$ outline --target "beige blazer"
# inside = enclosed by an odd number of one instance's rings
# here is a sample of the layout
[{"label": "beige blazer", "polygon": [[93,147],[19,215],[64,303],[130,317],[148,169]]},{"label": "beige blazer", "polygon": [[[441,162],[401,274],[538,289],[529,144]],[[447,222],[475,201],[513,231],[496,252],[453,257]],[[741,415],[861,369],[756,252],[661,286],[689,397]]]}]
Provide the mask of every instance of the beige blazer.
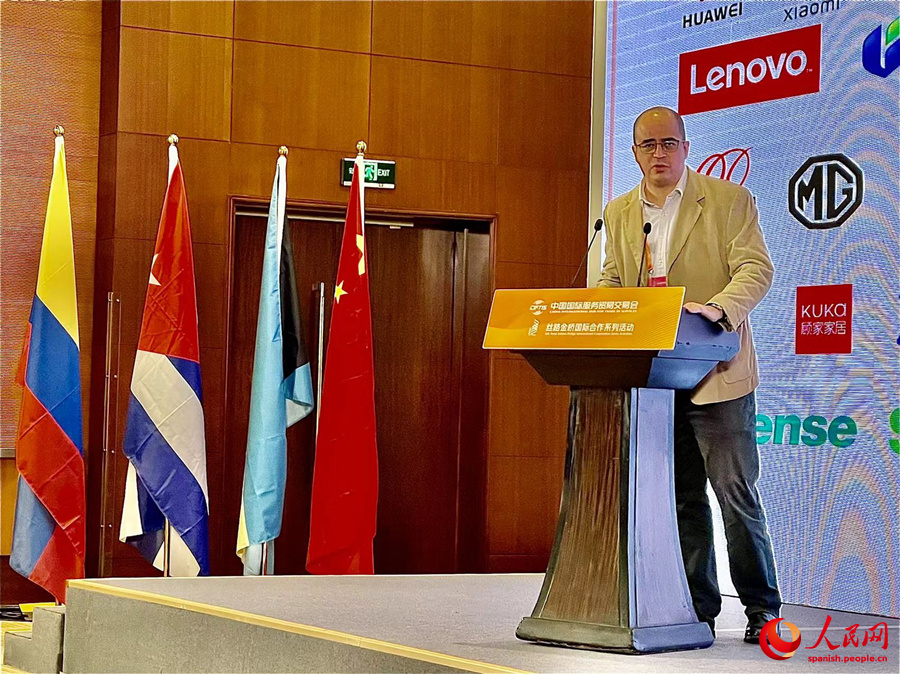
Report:
[{"label": "beige blazer", "polygon": [[[719,364],[693,391],[691,400],[699,405],[735,399],[753,391],[760,383],[749,318],[750,312],[766,295],[772,283],[774,268],[760,227],[756,205],[748,190],[730,182],[708,177],[687,168],[688,174],[678,218],[670,235],[667,279],[669,286],[685,286],[685,302],[714,303],[722,307],[730,324],[740,334],[741,345],[739,353],[729,362]],[[610,202],[605,209],[606,236],[605,257],[598,285],[607,287],[636,286],[643,243],[643,213],[639,186]],[[646,261],[641,284],[647,283]]]}]

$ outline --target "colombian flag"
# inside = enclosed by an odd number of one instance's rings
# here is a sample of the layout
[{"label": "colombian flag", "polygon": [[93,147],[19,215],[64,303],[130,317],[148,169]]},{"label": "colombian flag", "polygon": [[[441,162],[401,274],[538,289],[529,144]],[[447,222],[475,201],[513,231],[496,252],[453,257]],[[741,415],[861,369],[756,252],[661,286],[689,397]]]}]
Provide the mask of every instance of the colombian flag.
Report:
[{"label": "colombian flag", "polygon": [[83,455],[79,343],[72,230],[66,171],[64,141],[61,130],[56,137],[53,172],[45,222],[36,291],[32,306],[20,374],[23,391],[16,451],[16,461],[19,477],[10,566],[20,574],[48,590],[60,603],[65,600],[66,579],[84,578],[85,542],[85,471]]}]

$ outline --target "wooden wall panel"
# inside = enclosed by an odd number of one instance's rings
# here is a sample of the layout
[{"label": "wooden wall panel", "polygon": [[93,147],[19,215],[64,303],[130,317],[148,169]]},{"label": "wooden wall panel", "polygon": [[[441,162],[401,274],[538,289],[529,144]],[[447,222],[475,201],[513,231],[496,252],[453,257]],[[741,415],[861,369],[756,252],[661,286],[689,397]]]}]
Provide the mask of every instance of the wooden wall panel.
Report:
[{"label": "wooden wall panel", "polygon": [[[230,158],[230,145],[224,142],[187,138],[179,142],[179,155],[182,165],[191,221],[193,243],[223,245],[227,243],[230,223],[229,197],[228,193],[229,177],[227,170]],[[156,151],[161,153],[166,159],[158,161],[159,171],[163,176],[167,175],[167,142],[164,138],[154,138]],[[162,190],[157,197],[158,203],[156,217],[151,220],[157,224],[163,196]]]},{"label": "wooden wall panel", "polygon": [[98,149],[98,176],[97,199],[96,234],[98,243],[113,236],[116,219],[116,188],[117,146],[118,138],[116,134],[100,135]]},{"label": "wooden wall panel", "polygon": [[234,2],[230,0],[193,0],[188,2],[177,0],[155,0],[151,2],[144,0],[122,0],[120,4],[121,25],[130,27],[149,28],[165,31],[224,37],[232,37],[233,31]]},{"label": "wooden wall panel", "polygon": [[[117,235],[155,240],[167,183],[168,169],[168,143],[165,136],[125,133],[117,133],[116,210],[115,226]],[[183,171],[191,219],[192,237],[195,243],[226,244],[229,226],[228,172],[214,167],[228,167],[230,148],[228,143],[185,138],[179,142],[179,155]]]},{"label": "wooden wall panel", "polygon": [[34,2],[4,3],[2,17],[4,30],[3,39],[23,28],[41,30],[49,33],[58,31],[81,35],[88,34],[99,35],[101,28],[100,18],[101,8],[99,0],[77,3],[59,2]]},{"label": "wooden wall panel", "polygon": [[323,48],[364,53],[369,51],[372,7],[370,1],[351,1],[315,0],[300,2],[288,1],[248,2],[236,2],[234,38],[264,42]]},{"label": "wooden wall panel", "polygon": [[[355,149],[343,152],[326,150],[319,150],[289,146],[287,169],[288,199],[326,202],[333,204],[341,204],[347,200],[347,188],[341,187],[339,178],[341,157],[355,156]],[[232,195],[264,198],[268,203],[271,193],[278,154],[278,146],[234,143],[230,143],[229,171],[229,191]]]},{"label": "wooden wall panel", "polygon": [[295,146],[353,152],[357,141],[366,136],[368,127],[369,73],[369,56],[324,50],[239,41],[234,42],[234,118],[232,141],[241,142]]},{"label": "wooden wall panel", "polygon": [[[367,207],[384,211],[479,216],[494,220],[491,241],[478,255],[494,287],[567,286],[586,246],[592,2],[310,2],[140,3],[129,0],[104,5],[102,130],[106,133],[100,154],[114,165],[101,171],[97,232],[108,239],[109,273],[97,273],[109,286],[96,289],[96,307],[111,288],[122,296],[121,366],[117,416],[120,443],[152,249],[165,187],[166,135],[178,133],[193,226],[201,332],[214,572],[234,572],[235,485],[239,485],[240,466],[225,465],[225,402],[227,276],[236,251],[231,248],[230,200],[236,196],[269,199],[279,144],[288,145],[288,199],[344,209],[349,190],[339,185],[340,158],[354,156],[356,141],[367,140],[369,156],[397,161],[398,189],[368,191]],[[492,354],[488,397],[487,446],[479,480],[489,472],[484,500],[477,511],[490,540],[476,555],[481,570],[541,571],[549,552],[561,488],[567,402],[566,391],[545,386],[518,355]],[[152,573],[128,546],[113,543],[113,573]],[[125,460],[118,453],[113,478],[115,527],[120,516]]]},{"label": "wooden wall panel", "polygon": [[590,79],[593,42],[593,17],[594,3],[590,0],[577,0],[573,2],[537,2],[519,0],[501,3],[501,23],[503,27],[500,53],[502,57],[499,65],[505,68],[572,75]]},{"label": "wooden wall panel", "polygon": [[373,56],[372,66],[371,124],[370,135],[371,146],[387,156],[397,156],[491,163],[497,162],[497,135],[499,104],[499,74],[497,70]]},{"label": "wooden wall panel", "polygon": [[119,72],[120,35],[119,26],[118,3],[112,2],[106,2],[103,7],[102,18],[104,27],[101,38],[100,96],[102,103],[99,114],[99,130],[101,135],[115,133],[118,125]]},{"label": "wooden wall panel", "polygon": [[193,246],[196,288],[198,299],[198,318],[200,347],[225,348],[225,322],[228,263],[226,245],[206,244],[194,242]]},{"label": "wooden wall panel", "polygon": [[590,95],[591,88],[590,79],[543,74],[509,71],[502,71],[500,81],[500,118],[503,122],[499,129],[499,164],[506,166],[588,171],[589,165]]},{"label": "wooden wall panel", "polygon": [[555,171],[502,167],[497,168],[498,229],[496,239],[497,261],[510,261],[578,265],[586,247],[585,228],[588,218],[587,199],[588,173],[578,171]]},{"label": "wooden wall panel", "polygon": [[228,140],[230,136],[232,40],[227,39],[124,27],[120,29],[118,131],[164,135],[174,132],[183,137]]},{"label": "wooden wall panel", "polygon": [[[494,283],[496,288],[556,288],[569,286],[576,271],[577,267],[573,265],[535,264],[499,261],[495,265]],[[584,273],[583,269],[579,274],[583,281]]]},{"label": "wooden wall panel", "polygon": [[489,453],[491,457],[507,456],[561,458],[565,455],[567,431],[568,387],[548,386],[520,356],[514,359],[493,359],[491,369],[489,434],[490,442]]},{"label": "wooden wall panel", "polygon": [[373,53],[419,59],[589,77],[592,47],[593,3],[588,1],[574,2],[505,2],[486,1],[464,2],[402,2],[375,0],[373,12]]},{"label": "wooden wall panel", "polygon": [[[437,212],[482,215],[495,213],[497,209],[495,185],[496,167],[492,164],[468,163],[396,157],[398,188],[394,190],[369,190],[366,195],[366,204],[373,206],[429,212]],[[373,157],[390,156],[372,153]]]},{"label": "wooden wall panel", "polygon": [[514,554],[539,556],[548,553],[553,541],[559,510],[564,474],[564,458],[498,456],[489,458],[488,471],[488,510],[489,552],[490,556]]}]

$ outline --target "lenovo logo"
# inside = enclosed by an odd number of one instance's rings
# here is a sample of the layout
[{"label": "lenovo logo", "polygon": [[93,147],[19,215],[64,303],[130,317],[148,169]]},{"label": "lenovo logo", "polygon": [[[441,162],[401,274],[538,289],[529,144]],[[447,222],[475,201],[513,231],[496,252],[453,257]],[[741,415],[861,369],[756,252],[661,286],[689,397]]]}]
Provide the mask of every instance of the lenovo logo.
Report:
[{"label": "lenovo logo", "polygon": [[680,114],[692,114],[819,92],[820,82],[821,24],[811,26],[681,54],[679,58],[679,91],[678,106]]}]

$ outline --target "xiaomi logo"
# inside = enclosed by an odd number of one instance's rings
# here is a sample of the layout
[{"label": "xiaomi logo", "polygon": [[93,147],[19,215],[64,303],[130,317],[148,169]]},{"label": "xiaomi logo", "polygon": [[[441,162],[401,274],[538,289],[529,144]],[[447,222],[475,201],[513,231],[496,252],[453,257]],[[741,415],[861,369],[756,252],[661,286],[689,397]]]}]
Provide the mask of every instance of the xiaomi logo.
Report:
[{"label": "xiaomi logo", "polygon": [[818,92],[820,88],[821,24],[680,54],[679,59],[679,81],[678,106],[680,114],[692,114],[781,99]]}]

